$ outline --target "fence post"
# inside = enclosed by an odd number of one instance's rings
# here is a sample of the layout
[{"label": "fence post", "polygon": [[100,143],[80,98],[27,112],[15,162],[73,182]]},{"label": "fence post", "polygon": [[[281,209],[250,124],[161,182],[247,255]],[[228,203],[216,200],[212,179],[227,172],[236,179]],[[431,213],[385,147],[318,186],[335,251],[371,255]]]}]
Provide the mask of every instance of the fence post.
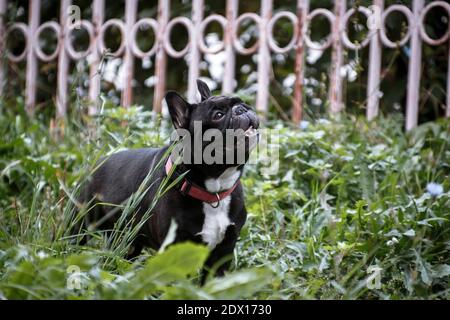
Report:
[{"label": "fence post", "polygon": [[411,28],[411,54],[408,71],[407,97],[406,116],[406,130],[408,131],[416,127],[418,123],[418,111],[420,86],[422,46],[419,29],[420,17],[420,13],[424,6],[424,0],[413,0],[413,16]]},{"label": "fence post", "polygon": [[34,43],[33,39],[40,22],[40,8],[41,0],[34,0],[29,2],[29,12],[28,33],[27,37],[30,42],[29,45],[27,55],[26,85],[26,98],[25,107],[28,114],[31,115],[34,113],[34,109],[36,102],[36,86],[37,72],[38,64],[37,57],[34,50]]},{"label": "fence post", "polygon": [[69,68],[69,63],[70,63],[68,55],[65,49],[64,42],[69,40],[66,38],[67,32],[68,9],[71,4],[71,0],[62,0],[60,8],[60,34],[58,40],[60,44],[58,59],[57,84],[56,111],[56,118],[64,118],[67,113],[67,108],[68,94],[70,94],[68,91],[68,84],[67,79]]},{"label": "fence post", "polygon": [[233,44],[233,40],[234,28],[233,29],[234,22],[237,17],[238,9],[238,0],[227,0],[226,7],[226,12],[227,26],[224,32],[224,39],[226,59],[225,63],[224,76],[222,87],[222,94],[226,95],[231,93],[234,91],[235,71],[235,56]]},{"label": "fence post", "polygon": [[98,36],[102,25],[104,21],[104,14],[105,4],[104,0],[94,0],[92,7],[92,18],[94,30],[94,37],[93,42],[91,47],[92,49],[89,59],[90,61],[90,67],[89,74],[90,72],[89,95],[89,109],[88,111],[89,115],[94,115],[98,112],[97,107],[97,103],[101,88],[101,73],[100,66],[102,56],[99,54],[97,42],[98,42]]},{"label": "fence post", "polygon": [[342,79],[340,75],[340,70],[342,66],[343,62],[343,46],[341,40],[341,28],[343,16],[345,15],[346,9],[346,0],[335,0],[335,21],[332,28],[333,49],[332,53],[331,62],[331,69],[332,67],[330,82],[330,112],[333,114],[340,112],[343,108],[342,99]]},{"label": "fence post", "polygon": [[0,0],[0,98],[3,97],[4,89],[6,82],[5,59],[6,61],[6,33],[5,18],[7,6],[7,0]]},{"label": "fence post", "polygon": [[297,12],[298,23],[296,27],[298,30],[298,37],[296,51],[295,70],[296,82],[295,80],[294,94],[293,109],[292,120],[295,124],[299,124],[301,122],[303,115],[303,85],[304,73],[305,51],[304,34],[303,32],[305,23],[309,9],[309,0],[298,0],[297,5]]},{"label": "fence post", "polygon": [[267,27],[272,15],[272,0],[261,0],[261,17],[259,29],[259,40],[258,63],[258,73],[257,88],[258,88],[256,104],[256,108],[264,119],[267,115],[268,107],[271,61],[271,57],[267,37]]},{"label": "fence post", "polygon": [[130,40],[128,36],[130,34],[134,24],[136,21],[138,2],[138,0],[126,0],[125,3],[125,27],[126,33],[124,41],[126,45],[125,46],[124,61],[123,66],[124,70],[123,74],[124,78],[124,89],[122,93],[122,106],[127,107],[131,106],[132,100],[133,86],[134,66],[134,56],[131,50],[131,47],[129,43]]},{"label": "fence post", "polygon": [[4,89],[4,88],[6,81],[5,64],[4,64],[6,57],[6,42],[5,44],[6,38],[5,17],[7,5],[7,0],[0,0],[0,98],[3,97]]},{"label": "fence post", "polygon": [[448,61],[447,59],[448,66],[447,85],[447,94],[446,107],[446,111],[445,116],[448,118],[450,118],[450,38],[449,36],[448,47]]},{"label": "fence post", "polygon": [[157,35],[155,35],[155,41],[157,41],[157,48],[155,60],[155,85],[153,101],[153,110],[158,113],[160,113],[162,109],[162,101],[164,96],[165,86],[165,77],[166,73],[167,57],[164,48],[164,36],[166,27],[169,19],[170,9],[170,1],[162,0],[158,0],[158,28]]},{"label": "fence post", "polygon": [[196,80],[198,79],[199,75],[200,51],[198,47],[198,38],[200,35],[200,25],[202,21],[203,17],[203,10],[204,4],[203,0],[194,0],[192,7],[192,17],[193,31],[190,36],[189,64],[188,87],[188,94],[187,92],[188,101],[193,102],[197,101],[197,87]]},{"label": "fence post", "polygon": [[[380,91],[379,92],[381,70],[382,48],[381,44],[379,31],[382,26],[375,25],[377,26],[371,26],[377,28],[371,39],[370,45],[369,60],[368,82],[367,93],[367,106],[366,115],[368,120],[372,120],[377,116],[379,111],[379,107]],[[381,13],[384,8],[384,0],[374,0],[373,4],[377,9],[371,14],[380,14],[380,17],[374,17],[373,23],[381,23]]]}]

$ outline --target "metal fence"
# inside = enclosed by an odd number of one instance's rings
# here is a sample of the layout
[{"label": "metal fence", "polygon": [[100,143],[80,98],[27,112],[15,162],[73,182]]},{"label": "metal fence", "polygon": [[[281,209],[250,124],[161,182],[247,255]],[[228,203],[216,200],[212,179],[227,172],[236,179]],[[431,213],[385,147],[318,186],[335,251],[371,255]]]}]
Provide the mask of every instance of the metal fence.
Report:
[{"label": "metal fence", "polygon": [[[257,65],[258,70],[256,108],[264,114],[268,107],[271,53],[286,53],[295,49],[295,71],[296,79],[294,89],[292,120],[297,123],[302,119],[304,59],[306,47],[322,50],[332,50],[329,91],[329,112],[338,114],[344,107],[342,100],[343,87],[340,69],[344,62],[343,55],[344,50],[356,50],[370,46],[367,92],[367,119],[374,119],[379,111],[382,47],[394,48],[408,44],[411,49],[407,84],[406,129],[409,130],[417,126],[421,71],[421,55],[423,43],[434,46],[449,45],[450,29],[439,39],[431,39],[425,29],[425,18],[432,8],[441,7],[450,15],[450,5],[443,1],[434,1],[425,6],[424,0],[413,0],[412,8],[402,5],[392,5],[384,9],[384,0],[374,0],[371,8],[361,7],[348,9],[345,0],[334,0],[334,12],[321,8],[309,11],[309,0],[298,0],[296,12],[284,11],[273,13],[273,0],[261,0],[260,14],[249,12],[238,15],[238,0],[226,0],[226,16],[214,14],[204,18],[204,0],[192,0],[192,19],[184,17],[170,18],[170,1],[159,0],[157,17],[137,20],[138,0],[125,0],[125,20],[113,19],[105,21],[104,16],[105,0],[92,0],[92,21],[81,20],[79,26],[89,32],[90,42],[88,50],[81,52],[75,50],[71,38],[72,27],[67,24],[71,0],[61,0],[60,23],[50,21],[40,24],[40,0],[29,0],[29,24],[16,23],[6,26],[4,19],[8,0],[0,0],[0,51],[5,49],[6,37],[14,30],[22,32],[27,40],[25,50],[17,55],[7,52],[7,59],[13,63],[26,60],[26,108],[32,111],[36,102],[36,81],[38,60],[46,62],[58,59],[56,103],[58,116],[65,116],[68,103],[68,73],[70,60],[86,59],[89,55],[90,69],[89,100],[96,101],[100,93],[100,77],[98,70],[102,55],[105,50],[105,31],[114,26],[120,30],[122,37],[119,49],[111,53],[115,57],[122,56],[125,69],[123,75],[125,84],[121,98],[123,106],[131,106],[133,99],[132,83],[135,58],[142,59],[155,56],[155,87],[153,106],[155,111],[160,112],[164,93],[167,57],[181,58],[189,53],[188,99],[195,100],[196,90],[194,81],[198,78],[201,53],[214,53],[225,50],[226,59],[222,89],[224,94],[231,93],[234,89],[236,55],[258,54]],[[356,44],[350,40],[347,31],[348,22],[357,10],[371,20],[371,27],[364,41]],[[389,39],[385,27],[385,19],[395,11],[402,13],[408,21],[408,28],[405,37],[395,42]],[[328,38],[322,43],[313,42],[309,36],[309,26],[312,20],[320,15],[327,19],[332,27]],[[250,19],[260,28],[257,42],[250,48],[243,47],[237,33],[242,21]],[[283,47],[279,46],[273,36],[274,27],[279,19],[288,19],[292,23],[294,32],[290,43]],[[205,43],[204,35],[206,26],[215,20],[224,30],[224,38],[219,47],[209,48]],[[183,25],[189,33],[189,41],[186,47],[178,52],[169,41],[172,30],[177,23]],[[152,28],[156,39],[152,48],[145,52],[140,49],[136,41],[136,34],[141,27]],[[44,52],[39,43],[40,34],[52,30],[59,40],[56,50],[50,54]],[[450,118],[450,65],[448,66],[446,116]],[[5,65],[0,67],[0,95],[5,81]],[[95,102],[90,108],[90,113],[96,113]]]}]

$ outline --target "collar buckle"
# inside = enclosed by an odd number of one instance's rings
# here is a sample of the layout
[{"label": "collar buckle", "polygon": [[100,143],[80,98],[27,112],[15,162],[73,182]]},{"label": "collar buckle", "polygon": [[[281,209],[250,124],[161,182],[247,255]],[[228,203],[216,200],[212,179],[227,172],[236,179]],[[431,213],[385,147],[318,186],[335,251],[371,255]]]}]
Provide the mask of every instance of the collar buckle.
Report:
[{"label": "collar buckle", "polygon": [[210,204],[213,209],[214,207],[214,209],[219,207],[221,199],[220,198],[219,194],[217,193],[215,193],[216,199],[217,197],[217,202],[215,202],[217,204],[214,204],[214,201],[213,203],[208,203]]}]

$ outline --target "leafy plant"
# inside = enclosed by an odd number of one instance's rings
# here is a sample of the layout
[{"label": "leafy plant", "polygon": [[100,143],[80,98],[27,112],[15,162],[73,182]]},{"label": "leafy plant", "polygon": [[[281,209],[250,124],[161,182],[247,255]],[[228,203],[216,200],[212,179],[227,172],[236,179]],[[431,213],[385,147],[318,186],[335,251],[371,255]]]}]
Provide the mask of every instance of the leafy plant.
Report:
[{"label": "leafy plant", "polygon": [[[344,115],[339,121],[323,119],[307,125],[301,130],[281,122],[267,123],[268,127],[278,130],[280,142],[280,167],[275,175],[261,175],[260,165],[248,165],[243,180],[249,217],[239,239],[232,270],[223,278],[211,278],[202,288],[199,284],[197,271],[202,265],[208,251],[205,247],[188,243],[169,246],[161,253],[146,251],[133,262],[123,259],[134,233],[131,226],[116,239],[94,230],[89,246],[78,246],[66,232],[76,218],[74,206],[79,185],[94,168],[97,160],[121,149],[163,145],[168,142],[171,124],[140,108],[119,109],[105,101],[102,115],[92,119],[75,112],[72,120],[49,126],[47,117],[30,118],[18,112],[24,108],[19,99],[14,107],[0,103],[0,275],[0,299],[219,299],[240,298],[281,299],[400,299],[449,298],[450,262],[450,209],[450,132],[449,119],[425,124],[408,134],[403,133],[398,117],[380,118],[375,122]],[[133,212],[133,205],[143,193],[138,193],[125,206],[123,221],[125,226]],[[366,285],[374,268],[380,271],[380,286],[371,289]],[[69,285],[74,278],[80,281],[79,289]],[[426,187],[434,182],[439,188]]]}]

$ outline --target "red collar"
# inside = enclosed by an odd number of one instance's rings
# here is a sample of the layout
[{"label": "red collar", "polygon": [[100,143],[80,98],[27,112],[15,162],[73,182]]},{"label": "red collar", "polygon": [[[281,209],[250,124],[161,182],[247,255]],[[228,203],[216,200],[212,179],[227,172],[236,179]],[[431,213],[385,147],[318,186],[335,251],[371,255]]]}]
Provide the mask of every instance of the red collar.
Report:
[{"label": "red collar", "polygon": [[[231,194],[235,189],[239,183],[239,179],[230,189],[219,193],[212,193],[190,182],[184,178],[182,182],[182,185],[180,190],[182,194],[183,194],[210,204],[217,203],[217,207],[219,204],[219,202]],[[171,172],[173,166],[173,162],[169,156],[165,166],[166,174],[170,174],[168,173]]]}]

